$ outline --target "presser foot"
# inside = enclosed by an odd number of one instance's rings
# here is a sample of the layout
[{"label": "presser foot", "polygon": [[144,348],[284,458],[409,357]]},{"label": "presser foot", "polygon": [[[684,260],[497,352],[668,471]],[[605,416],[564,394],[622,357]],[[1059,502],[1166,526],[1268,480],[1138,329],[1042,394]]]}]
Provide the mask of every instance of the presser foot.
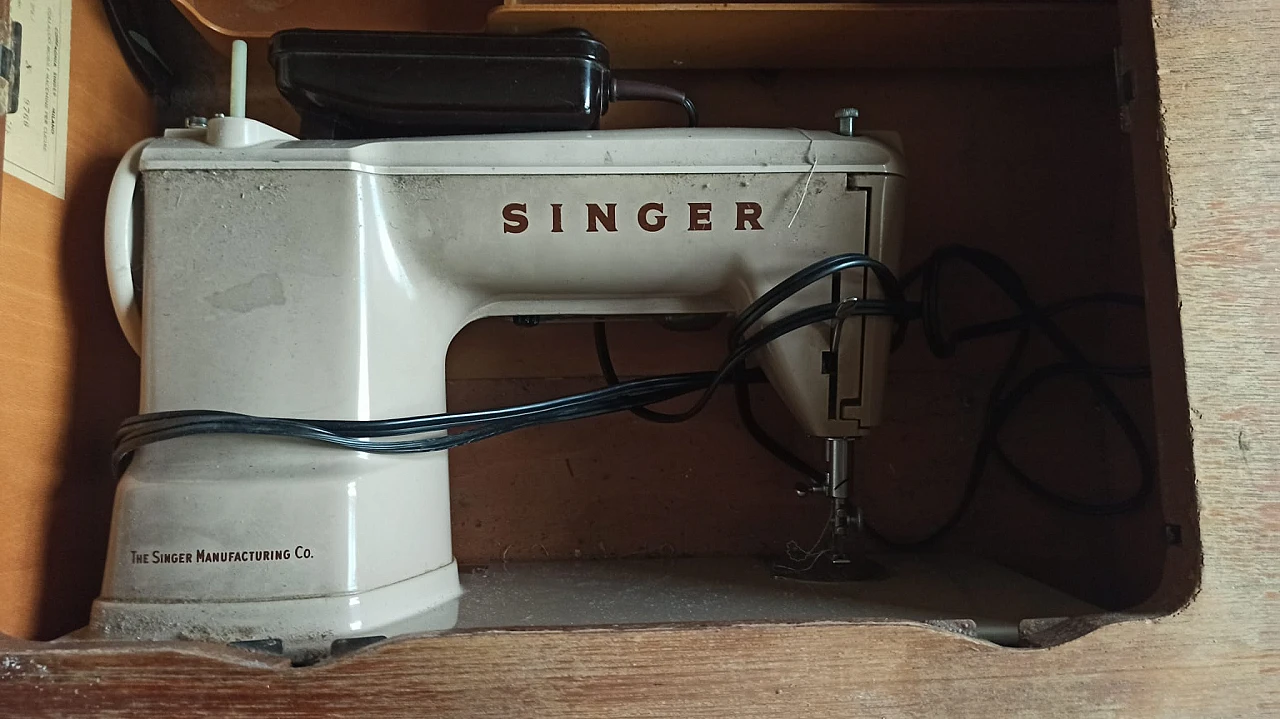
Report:
[{"label": "presser foot", "polygon": [[828,438],[827,443],[827,459],[828,465],[825,484],[817,485],[809,489],[824,492],[831,502],[831,514],[829,520],[829,532],[824,530],[825,547],[821,549],[816,545],[806,552],[791,551],[785,560],[774,566],[774,576],[805,581],[825,582],[864,581],[886,578],[890,573],[884,566],[866,557],[863,542],[863,526],[861,509],[851,502],[849,480],[851,465],[850,440],[845,438]]},{"label": "presser foot", "polygon": [[885,566],[864,556],[837,556],[827,553],[803,563],[786,562],[777,564],[773,567],[773,573],[776,578],[796,581],[829,583],[836,582],[856,582],[880,580],[888,578],[890,573]]},{"label": "presser foot", "polygon": [[789,554],[787,558],[773,566],[774,576],[778,578],[812,582],[850,582],[886,579],[890,574],[887,568],[866,556],[860,531],[862,525],[860,510],[854,507],[851,511],[841,503],[837,503],[832,516],[830,539],[821,550],[817,547],[803,554]]}]

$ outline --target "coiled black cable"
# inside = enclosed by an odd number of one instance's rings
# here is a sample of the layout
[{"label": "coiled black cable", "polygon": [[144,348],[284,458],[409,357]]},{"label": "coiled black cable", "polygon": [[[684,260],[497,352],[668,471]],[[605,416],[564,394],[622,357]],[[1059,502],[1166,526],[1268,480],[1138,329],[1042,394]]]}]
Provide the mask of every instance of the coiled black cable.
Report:
[{"label": "coiled black cable", "polygon": [[[1155,488],[1155,463],[1132,414],[1107,383],[1107,378],[1137,378],[1149,375],[1148,367],[1111,368],[1093,364],[1053,321],[1055,315],[1090,304],[1112,304],[1142,308],[1141,297],[1117,293],[1096,293],[1041,307],[1034,302],[1019,275],[1005,261],[987,251],[953,244],[936,251],[920,266],[903,276],[904,288],[920,282],[921,322],[927,345],[937,358],[950,357],[965,342],[1010,331],[1017,331],[1012,349],[988,395],[981,433],[959,502],[943,523],[925,536],[908,540],[892,539],[867,524],[869,532],[884,544],[896,548],[918,548],[933,544],[952,530],[966,514],[990,461],[994,458],[1012,478],[1037,497],[1063,510],[1093,515],[1113,515],[1132,511],[1142,506]],[[1076,377],[1084,382],[1124,435],[1138,466],[1138,484],[1128,496],[1116,501],[1092,502],[1058,493],[1036,481],[1013,461],[1000,443],[998,436],[1014,412],[1037,388],[1058,377]],[[968,326],[948,333],[942,325],[940,302],[943,270],[957,263],[976,269],[1015,305],[1019,313],[1006,319]],[[1065,361],[1041,368],[1014,383],[1034,329],[1047,338]]]},{"label": "coiled black cable", "polygon": [[[916,549],[931,545],[955,528],[966,513],[993,458],[1016,481],[1039,498],[1066,511],[1092,515],[1113,515],[1140,509],[1155,488],[1155,465],[1139,428],[1126,407],[1106,382],[1106,378],[1134,379],[1149,376],[1148,367],[1106,367],[1091,363],[1052,319],[1056,315],[1090,305],[1105,304],[1142,308],[1142,298],[1130,294],[1113,292],[1095,293],[1041,306],[1034,302],[1018,274],[1005,261],[986,251],[953,244],[940,249],[898,281],[880,282],[887,295],[891,291],[895,306],[900,308],[893,346],[900,346],[907,319],[920,319],[926,343],[936,358],[950,358],[963,343],[1016,331],[1012,349],[988,393],[980,436],[957,504],[941,524],[922,537],[904,540],[887,537],[868,522],[866,531],[882,543],[897,549]],[[1015,463],[999,442],[1000,433],[1019,406],[1040,387],[1058,378],[1079,378],[1086,384],[1123,433],[1138,465],[1138,484],[1130,495],[1117,501],[1095,502],[1064,495],[1045,487]],[[943,270],[951,264],[965,264],[979,271],[1014,303],[1018,313],[1002,319],[974,324],[948,332],[943,325],[941,294]],[[824,482],[825,473],[803,460],[764,430],[753,415],[747,383],[737,382],[735,388],[740,417],[747,432],[777,459],[816,486]],[[730,347],[740,341],[751,324],[774,306],[823,275],[823,268],[843,265],[837,258],[829,258],[782,282],[741,315],[730,332]],[[1040,330],[1066,360],[1036,370],[1014,382],[1034,330]],[[602,325],[596,328],[597,356],[608,359],[609,354]],[[906,302],[901,291],[917,283],[921,284],[919,305]],[[616,383],[616,374],[609,360],[606,379]]]}]

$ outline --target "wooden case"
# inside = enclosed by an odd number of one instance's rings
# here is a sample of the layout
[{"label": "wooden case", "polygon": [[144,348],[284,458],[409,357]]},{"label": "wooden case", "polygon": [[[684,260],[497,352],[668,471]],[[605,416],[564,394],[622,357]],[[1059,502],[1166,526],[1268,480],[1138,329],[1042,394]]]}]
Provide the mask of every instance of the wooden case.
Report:
[{"label": "wooden case", "polygon": [[[283,26],[530,31],[569,24],[595,29],[630,75],[677,85],[696,98],[706,125],[830,127],[835,107],[857,105],[865,128],[900,132],[912,167],[905,264],[956,240],[990,249],[1010,260],[1044,301],[1100,290],[1142,291],[1147,311],[1109,310],[1063,321],[1088,350],[1114,363],[1151,361],[1152,379],[1126,388],[1160,464],[1158,498],[1124,518],[1079,517],[1047,507],[998,472],[986,477],[971,512],[931,560],[946,572],[952,555],[975,555],[1099,607],[1096,612],[1024,620],[1013,648],[966,637],[963,623],[863,619],[500,629],[395,638],[313,666],[214,645],[49,642],[83,624],[100,578],[113,489],[106,461],[115,424],[136,409],[138,364],[115,325],[102,268],[101,219],[111,170],[129,144],[154,132],[154,109],[122,61],[99,3],[74,0],[66,201],[57,200],[6,174],[0,204],[0,424],[13,443],[2,465],[6,498],[0,516],[0,654],[0,708],[19,714],[283,714],[697,716],[1073,714],[1227,716],[1274,713],[1277,703],[1276,574],[1279,443],[1268,390],[1280,383],[1273,305],[1278,219],[1275,31],[1280,13],[1268,0],[1223,4],[1203,2],[754,3],[722,5],[381,2],[375,6],[174,0],[215,49],[235,35],[252,39],[250,114],[286,127],[297,121],[271,87],[263,39]],[[675,430],[626,416],[519,433],[453,454],[454,552],[467,564],[774,553],[813,534],[824,508],[786,497],[787,471],[749,441],[724,396],[703,419]],[[910,538],[935,526],[956,502],[987,389],[1008,347],[997,341],[938,363],[916,338],[894,358],[889,423],[866,443],[861,495],[869,519],[885,534]],[[529,329],[490,319],[466,328],[450,349],[450,403],[459,410],[547,396],[598,382],[588,326],[551,324]],[[1134,479],[1119,436],[1070,385],[1035,396],[1005,438],[1046,483],[1087,497],[1123,494]],[[629,375],[671,371],[713,362],[723,346],[723,331],[678,335],[646,322],[612,326],[616,359]],[[605,119],[609,127],[679,122],[671,108],[619,104]],[[758,410],[772,430],[818,461],[771,393],[759,392]],[[989,316],[1002,306],[978,292],[957,306],[957,316]],[[1038,346],[1031,363],[1051,362],[1053,353]]]}]

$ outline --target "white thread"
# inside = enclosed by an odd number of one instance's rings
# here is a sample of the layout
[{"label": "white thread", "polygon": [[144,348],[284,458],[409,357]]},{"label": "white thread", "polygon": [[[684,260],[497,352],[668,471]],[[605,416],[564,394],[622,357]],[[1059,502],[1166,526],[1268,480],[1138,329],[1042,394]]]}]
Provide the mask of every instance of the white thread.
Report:
[{"label": "white thread", "polygon": [[786,545],[786,554],[789,560],[797,565],[808,560],[808,565],[794,570],[800,573],[806,572],[812,569],[821,557],[829,552],[831,548],[825,548],[819,551],[815,551],[823,542],[834,521],[834,516],[828,518],[828,520],[814,544],[810,549],[806,550],[793,539],[788,541]]},{"label": "white thread", "polygon": [[806,198],[809,187],[814,173],[818,164],[816,156],[812,154],[813,140],[811,137],[807,153],[812,159],[812,164],[807,174],[797,206],[787,225],[788,230],[791,228],[801,209]]}]

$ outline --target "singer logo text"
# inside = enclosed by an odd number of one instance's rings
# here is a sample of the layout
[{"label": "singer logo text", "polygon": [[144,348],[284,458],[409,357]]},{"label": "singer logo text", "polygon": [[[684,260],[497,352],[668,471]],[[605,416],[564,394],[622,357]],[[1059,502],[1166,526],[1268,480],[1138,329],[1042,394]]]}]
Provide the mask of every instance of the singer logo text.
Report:
[{"label": "singer logo text", "polygon": [[617,233],[620,223],[628,224],[645,232],[658,232],[670,229],[693,231],[709,231],[713,229],[713,214],[715,223],[727,222],[734,231],[762,230],[760,203],[742,201],[733,203],[732,213],[721,217],[722,209],[710,202],[680,203],[669,208],[660,202],[648,202],[633,208],[619,208],[619,203],[590,203],[568,206],[556,203],[531,208],[529,204],[515,202],[506,204],[502,209],[503,234],[519,234],[540,226],[553,233],[581,230],[587,233]]}]

